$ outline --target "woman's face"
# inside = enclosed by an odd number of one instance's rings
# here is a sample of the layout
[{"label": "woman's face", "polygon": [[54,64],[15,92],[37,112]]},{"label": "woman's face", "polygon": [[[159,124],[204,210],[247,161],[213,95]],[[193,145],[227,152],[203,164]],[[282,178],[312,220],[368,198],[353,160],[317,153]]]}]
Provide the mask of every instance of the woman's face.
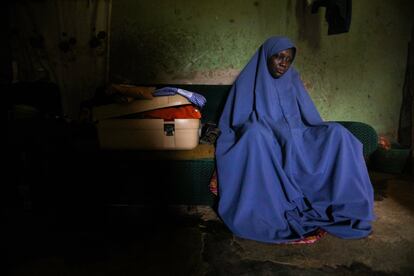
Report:
[{"label": "woman's face", "polygon": [[279,52],[276,54],[270,57],[268,61],[268,69],[270,73],[274,78],[278,78],[282,76],[289,68],[293,60],[293,51],[291,48]]}]

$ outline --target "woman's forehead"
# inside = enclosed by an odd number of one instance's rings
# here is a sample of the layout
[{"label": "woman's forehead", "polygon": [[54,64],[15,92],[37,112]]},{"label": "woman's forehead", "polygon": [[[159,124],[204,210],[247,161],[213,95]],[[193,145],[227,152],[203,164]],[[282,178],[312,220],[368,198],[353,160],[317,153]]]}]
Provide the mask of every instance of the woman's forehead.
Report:
[{"label": "woman's forehead", "polygon": [[276,53],[271,56],[270,57],[270,58],[282,56],[289,56],[293,58],[294,56],[294,49],[290,48],[286,49],[280,51]]},{"label": "woman's forehead", "polygon": [[281,54],[288,55],[293,55],[293,49],[291,48],[287,48],[289,49],[282,50],[277,53],[277,55]]},{"label": "woman's forehead", "polygon": [[278,53],[279,52],[286,49],[292,48],[296,47],[294,45],[288,38],[284,37],[272,37],[265,42],[263,46],[265,53],[266,56],[268,57]]}]

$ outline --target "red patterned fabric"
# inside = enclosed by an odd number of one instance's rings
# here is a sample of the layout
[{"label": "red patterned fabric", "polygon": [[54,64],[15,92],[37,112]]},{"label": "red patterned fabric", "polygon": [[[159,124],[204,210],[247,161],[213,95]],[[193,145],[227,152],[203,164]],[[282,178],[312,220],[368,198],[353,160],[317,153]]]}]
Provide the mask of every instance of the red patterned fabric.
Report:
[{"label": "red patterned fabric", "polygon": [[328,233],[322,229],[318,229],[315,233],[309,236],[303,238],[299,240],[288,242],[284,244],[310,244],[314,243],[319,240]]},{"label": "red patterned fabric", "polygon": [[140,115],[144,118],[159,119],[163,119],[168,121],[176,119],[200,119],[201,117],[201,113],[195,106],[191,105],[181,105],[183,106],[174,107],[170,107],[153,110],[144,112]]}]

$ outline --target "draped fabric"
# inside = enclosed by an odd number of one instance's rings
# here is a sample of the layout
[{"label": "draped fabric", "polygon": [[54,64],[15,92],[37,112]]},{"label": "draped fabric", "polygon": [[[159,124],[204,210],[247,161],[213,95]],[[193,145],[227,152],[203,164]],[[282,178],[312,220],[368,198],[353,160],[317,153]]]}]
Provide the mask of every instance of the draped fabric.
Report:
[{"label": "draped fabric", "polygon": [[278,243],[300,239],[320,228],[340,238],[363,238],[371,233],[371,222],[374,218],[373,207],[373,190],[363,156],[362,143],[340,124],[323,121],[302,83],[297,71],[291,66],[287,72],[278,78],[273,78],[268,71],[267,62],[269,57],[283,50],[294,47],[291,41],[284,37],[271,37],[260,47],[237,78],[231,89],[219,122],[221,133],[217,141],[216,150],[217,172],[219,192],[218,212],[222,220],[236,236],[264,242]]}]

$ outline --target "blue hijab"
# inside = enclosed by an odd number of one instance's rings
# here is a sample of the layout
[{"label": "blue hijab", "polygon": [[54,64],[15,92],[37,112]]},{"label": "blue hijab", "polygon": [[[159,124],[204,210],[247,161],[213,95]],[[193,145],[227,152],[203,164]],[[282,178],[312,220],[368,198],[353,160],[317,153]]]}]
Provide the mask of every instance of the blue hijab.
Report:
[{"label": "blue hijab", "polygon": [[291,66],[287,72],[278,78],[274,78],[269,72],[267,62],[271,56],[283,50],[293,48],[296,54],[296,48],[288,38],[278,36],[267,39],[260,47],[239,75],[232,87],[219,122],[221,133],[217,141],[216,150],[217,172],[219,191],[219,215],[232,232],[237,236],[264,242],[278,243],[300,239],[320,229],[342,238],[359,238],[367,236],[371,231],[371,222],[374,218],[373,207],[373,192],[363,155],[361,142],[340,124],[324,122],[304,87],[297,71]]}]

